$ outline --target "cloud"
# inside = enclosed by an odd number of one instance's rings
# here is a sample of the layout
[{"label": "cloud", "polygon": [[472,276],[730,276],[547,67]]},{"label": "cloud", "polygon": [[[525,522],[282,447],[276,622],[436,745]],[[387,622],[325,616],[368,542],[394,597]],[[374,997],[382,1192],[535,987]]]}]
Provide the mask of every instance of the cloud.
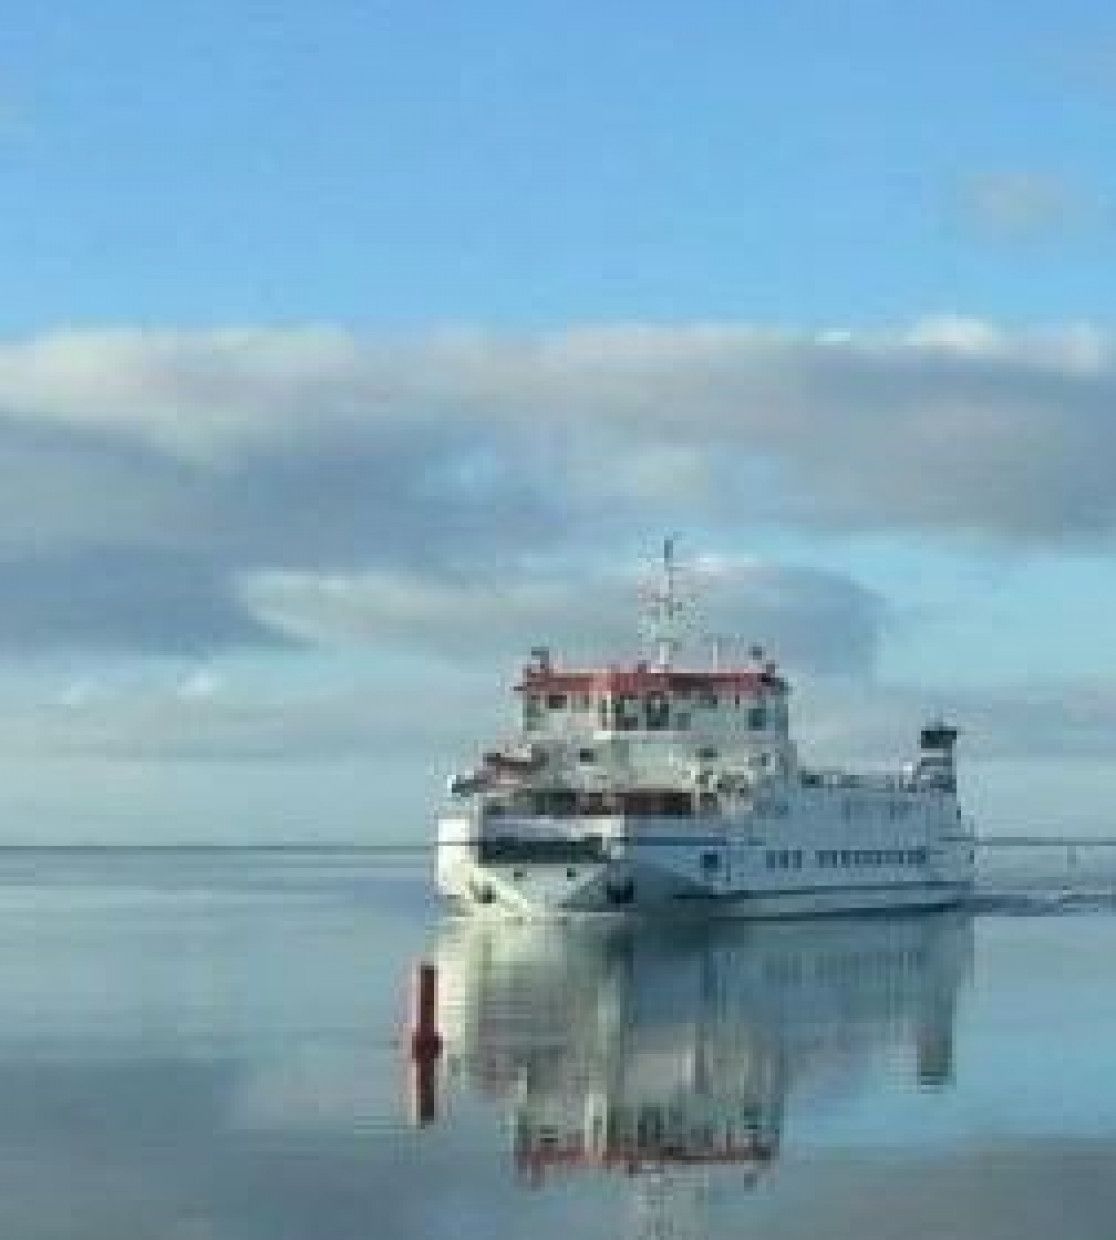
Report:
[{"label": "cloud", "polygon": [[241,684],[207,666],[187,671],[156,663],[147,667],[144,676],[101,680],[80,678],[53,695],[10,692],[0,719],[0,745],[6,761],[22,764],[53,760],[154,764],[311,763],[359,758],[373,763],[419,757],[427,767],[466,756],[500,729],[508,708],[489,670],[485,676],[443,668],[392,670],[376,676],[358,675],[343,686]]},{"label": "cloud", "polygon": [[[492,572],[440,576],[375,569],[352,574],[265,571],[245,578],[242,598],[260,623],[310,642],[417,648],[457,662],[521,657],[532,645],[551,643],[574,663],[628,657],[639,644],[640,580],[637,575],[597,570],[587,576],[571,571],[504,579]],[[770,642],[772,651],[797,666],[820,670],[867,668],[873,663],[887,610],[883,600],[843,576],[805,568],[792,568],[749,561],[706,558],[691,569],[683,589],[693,595],[689,642],[702,642],[704,631],[721,639],[738,658],[752,641]]]},{"label": "cloud", "polygon": [[[61,332],[0,345],[0,572],[8,616],[0,615],[0,647],[74,646],[198,651],[297,633],[309,639],[360,614],[378,633],[391,629],[387,601],[406,612],[401,591],[427,599],[414,631],[421,645],[453,644],[430,634],[442,593],[461,605],[466,578],[507,583],[515,606],[492,623],[510,639],[552,607],[555,575],[575,580],[595,565],[625,559],[664,529],[703,529],[718,548],[738,549],[759,522],[810,532],[893,532],[985,538],[1028,548],[1111,538],[1116,522],[1116,352],[1111,336],[1085,326],[1024,334],[957,317],[922,323],[904,331],[797,333],[730,324],[588,327],[524,336],[465,330],[399,338],[362,336],[328,327],[187,332]],[[387,591],[374,618],[364,600],[379,586]]]},{"label": "cloud", "polygon": [[103,651],[192,654],[227,645],[279,646],[281,637],[237,605],[219,567],[201,556],[128,550],[100,549],[15,558],[0,556],[0,649],[14,655],[47,650],[70,650],[93,646]]},{"label": "cloud", "polygon": [[810,755],[844,762],[897,761],[914,753],[919,728],[930,715],[945,715],[961,728],[960,749],[966,761],[1028,760],[1039,763],[1081,758],[1107,763],[1116,747],[1116,682],[1104,679],[1085,683],[1073,679],[1012,682],[993,687],[938,686],[931,690],[910,685],[886,684],[855,677],[814,677],[804,678],[796,695],[797,728]]},{"label": "cloud", "polygon": [[968,178],[959,190],[957,205],[962,222],[980,237],[998,242],[1029,243],[1058,238],[1096,224],[1104,217],[1104,205],[1097,199],[1088,197],[1061,178],[1050,174],[1027,170],[1001,170],[981,173]]}]

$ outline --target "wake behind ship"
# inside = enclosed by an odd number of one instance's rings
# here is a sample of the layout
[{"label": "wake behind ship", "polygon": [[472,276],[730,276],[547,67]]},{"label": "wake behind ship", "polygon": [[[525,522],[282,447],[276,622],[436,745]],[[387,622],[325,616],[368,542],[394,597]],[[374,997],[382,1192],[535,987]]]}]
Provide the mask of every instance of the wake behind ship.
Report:
[{"label": "wake behind ship", "polygon": [[946,906],[962,901],[973,886],[974,827],[958,805],[955,766],[956,729],[939,720],[923,727],[916,759],[891,774],[869,774],[801,767],[789,725],[789,682],[757,647],[744,667],[679,667],[681,602],[671,539],[667,540],[652,603],[651,627],[657,658],[625,667],[575,669],[559,666],[544,647],[535,649],[515,688],[519,706],[518,731],[506,745],[487,751],[474,771],[450,782],[450,802],[438,821],[437,878],[440,889],[464,909],[532,917],[589,913],[766,916]]}]

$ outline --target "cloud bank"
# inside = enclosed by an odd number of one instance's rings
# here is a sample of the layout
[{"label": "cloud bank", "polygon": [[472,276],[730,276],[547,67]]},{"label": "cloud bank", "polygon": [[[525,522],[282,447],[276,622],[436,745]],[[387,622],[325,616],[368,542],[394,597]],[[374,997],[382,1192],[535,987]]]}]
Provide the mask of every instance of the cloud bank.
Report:
[{"label": "cloud bank", "polygon": [[[565,603],[554,595],[554,572],[628,556],[666,528],[709,530],[721,548],[740,549],[758,522],[812,532],[910,532],[1038,547],[1110,538],[1116,522],[1116,340],[1088,327],[1016,334],[968,320],[940,320],[895,333],[793,333],[729,324],[581,328],[523,337],[464,330],[403,338],[369,337],[329,328],[187,332],[62,332],[0,346],[0,575],[7,604],[0,612],[0,648],[71,647],[191,650],[361,632],[450,650],[455,613],[516,638]],[[833,581],[783,578],[775,620],[791,628],[791,594],[809,621],[830,606],[847,629],[833,649],[804,652],[819,665],[863,662],[878,618],[849,582],[838,606]],[[476,572],[509,585],[501,606],[486,615],[463,582]]]},{"label": "cloud bank", "polygon": [[[555,642],[567,658],[582,663],[625,658],[639,642],[640,576],[597,569],[588,574],[537,572],[507,582],[489,570],[466,575],[451,572],[435,578],[420,573],[373,569],[349,575],[275,571],[253,574],[244,581],[242,595],[249,610],[271,629],[317,644],[373,644],[380,648],[412,648],[464,665],[524,655],[533,645]],[[825,671],[870,668],[888,612],[882,599],[837,573],[722,559],[696,562],[687,572],[682,593],[692,595],[689,642],[716,642],[739,659],[753,641],[778,640],[772,651],[795,666]]]}]

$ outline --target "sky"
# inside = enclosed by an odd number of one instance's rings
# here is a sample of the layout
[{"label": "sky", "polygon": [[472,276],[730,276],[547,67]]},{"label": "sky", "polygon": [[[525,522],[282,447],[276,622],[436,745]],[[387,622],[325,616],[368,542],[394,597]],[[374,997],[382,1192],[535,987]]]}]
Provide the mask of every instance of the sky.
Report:
[{"label": "sky", "polygon": [[809,760],[900,761],[926,714],[945,710],[961,725],[964,794],[986,830],[1108,831],[1116,784],[1116,658],[1107,623],[1116,605],[1116,284],[1108,278],[1116,235],[1116,16],[1101,3],[814,2],[566,3],[196,3],[174,12],[130,0],[13,9],[0,30],[0,842],[234,842],[423,840],[446,775],[506,725],[506,692],[524,650],[546,640],[573,662],[636,651],[638,578],[665,532],[676,534],[701,598],[702,628],[741,645],[761,639],[795,678],[798,728]]}]

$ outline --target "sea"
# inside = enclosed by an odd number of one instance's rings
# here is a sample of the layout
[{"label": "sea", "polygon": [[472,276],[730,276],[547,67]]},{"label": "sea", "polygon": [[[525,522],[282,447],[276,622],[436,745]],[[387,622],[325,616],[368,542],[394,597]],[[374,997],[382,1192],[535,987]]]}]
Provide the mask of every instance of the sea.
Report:
[{"label": "sea", "polygon": [[[971,908],[931,914],[676,926],[482,924],[450,916],[433,895],[427,857],[338,849],[0,849],[0,1236],[7,1240],[443,1240],[763,1237],[767,1240],[1110,1240],[1116,1233],[1116,847],[984,849],[981,885]],[[433,985],[435,1038],[415,1048],[416,994],[424,968]]]}]

